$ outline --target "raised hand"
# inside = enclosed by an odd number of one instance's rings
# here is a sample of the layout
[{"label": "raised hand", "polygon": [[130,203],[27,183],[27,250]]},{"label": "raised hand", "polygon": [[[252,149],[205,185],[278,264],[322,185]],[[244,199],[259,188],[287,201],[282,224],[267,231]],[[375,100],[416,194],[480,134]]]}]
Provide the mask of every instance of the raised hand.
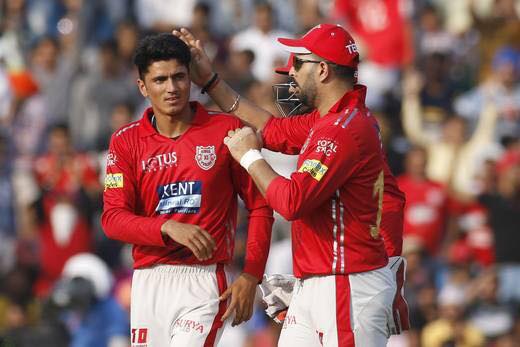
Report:
[{"label": "raised hand", "polygon": [[213,71],[212,64],[203,47],[202,42],[195,37],[190,31],[185,28],[181,28],[180,30],[173,30],[172,34],[185,42],[190,49],[191,54],[190,73],[190,77],[193,82],[200,87],[204,86],[213,76]]},{"label": "raised hand", "polygon": [[198,260],[203,261],[207,260],[211,258],[216,247],[216,243],[209,233],[196,225],[181,223],[171,220],[169,220],[162,226],[161,230],[164,234],[168,235],[172,240],[189,248],[197,258]]}]

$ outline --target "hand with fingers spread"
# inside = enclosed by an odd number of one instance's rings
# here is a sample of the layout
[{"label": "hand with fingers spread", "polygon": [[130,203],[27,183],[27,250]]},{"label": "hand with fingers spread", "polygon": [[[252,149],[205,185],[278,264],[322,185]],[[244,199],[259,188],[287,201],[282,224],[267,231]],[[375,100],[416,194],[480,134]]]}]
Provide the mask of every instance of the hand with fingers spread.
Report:
[{"label": "hand with fingers spread", "polygon": [[190,65],[190,77],[192,81],[200,87],[204,86],[213,76],[213,71],[211,62],[204,49],[201,41],[196,38],[190,31],[185,28],[181,28],[180,30],[173,30],[172,34],[185,42],[190,49],[192,59]]},{"label": "hand with fingers spread", "polygon": [[239,162],[242,157],[248,150],[252,149],[256,149],[260,150],[262,147],[262,143],[261,139],[257,133],[251,128],[246,126],[246,127],[236,129],[228,131],[228,136],[224,138],[224,143],[228,148],[233,158]]},{"label": "hand with fingers spread", "polygon": [[211,259],[216,248],[216,244],[212,236],[206,231],[196,225],[181,223],[171,220],[169,220],[161,226],[161,231],[174,241],[187,247],[191,250],[198,260],[205,261]]},{"label": "hand with fingers spread", "polygon": [[227,289],[220,297],[220,301],[231,299],[226,311],[220,320],[224,321],[228,318],[234,315],[232,326],[235,326],[247,321],[251,318],[253,311],[254,300],[256,292],[256,287],[259,281],[257,278],[246,273],[242,273]]}]

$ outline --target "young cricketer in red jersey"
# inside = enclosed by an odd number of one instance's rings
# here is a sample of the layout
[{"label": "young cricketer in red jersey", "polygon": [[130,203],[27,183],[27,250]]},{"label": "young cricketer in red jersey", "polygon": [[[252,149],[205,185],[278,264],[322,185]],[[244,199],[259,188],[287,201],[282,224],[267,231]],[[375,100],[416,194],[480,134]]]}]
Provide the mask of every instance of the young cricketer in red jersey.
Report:
[{"label": "young cricketer in red jersey", "polygon": [[[280,43],[293,47],[294,59],[290,74],[296,83],[300,100],[315,111],[303,116],[277,119],[245,100],[237,107],[240,97],[222,82],[209,93],[222,108],[234,111],[243,120],[261,130],[265,148],[288,153],[299,153],[298,172],[292,174],[290,180],[279,176],[265,163],[257,149],[261,146],[249,127],[230,133],[226,142],[232,154],[249,172],[272,207],[288,219],[293,220],[293,258],[295,275],[299,278],[278,345],[329,346],[381,346],[386,344],[396,290],[394,274],[387,264],[387,256],[380,232],[382,224],[396,225],[394,237],[388,250],[397,255],[401,252],[402,214],[403,196],[394,183],[396,205],[388,205],[397,218],[383,218],[383,204],[387,171],[379,137],[377,124],[364,105],[365,87],[354,85],[354,73],[358,57],[356,47],[350,35],[339,26],[325,24],[313,28],[300,40],[279,39]],[[191,71],[198,83],[208,78],[208,64],[200,44],[189,32],[183,30],[173,33],[189,43],[192,49],[199,52],[195,57],[198,71]]]},{"label": "young cricketer in red jersey", "polygon": [[[221,113],[211,114],[198,103],[189,102],[190,79],[188,69],[190,58],[189,48],[180,40],[167,33],[145,38],[138,47],[135,59],[140,75],[138,86],[143,95],[151,100],[152,107],[146,110],[141,120],[130,124],[116,132],[112,137],[108,156],[102,223],[109,237],[133,244],[134,268],[131,308],[132,346],[214,346],[221,335],[222,318],[227,305],[218,298],[226,289],[232,298],[226,315],[235,314],[234,325],[250,319],[256,285],[262,277],[269,247],[272,222],[272,212],[245,171],[233,159],[222,141],[228,131],[241,125],[236,118]],[[232,260],[237,213],[237,193],[241,196],[250,212],[246,262],[243,274],[228,288],[224,266]]]}]

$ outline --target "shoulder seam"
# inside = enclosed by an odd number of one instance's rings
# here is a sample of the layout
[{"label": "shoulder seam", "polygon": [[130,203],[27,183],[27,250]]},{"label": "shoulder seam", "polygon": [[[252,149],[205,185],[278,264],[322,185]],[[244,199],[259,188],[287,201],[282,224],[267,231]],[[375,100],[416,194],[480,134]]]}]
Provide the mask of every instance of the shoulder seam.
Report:
[{"label": "shoulder seam", "polygon": [[126,126],[115,132],[115,136],[117,137],[121,135],[128,130],[129,130],[140,125],[140,123],[139,121],[132,124],[130,124]]}]

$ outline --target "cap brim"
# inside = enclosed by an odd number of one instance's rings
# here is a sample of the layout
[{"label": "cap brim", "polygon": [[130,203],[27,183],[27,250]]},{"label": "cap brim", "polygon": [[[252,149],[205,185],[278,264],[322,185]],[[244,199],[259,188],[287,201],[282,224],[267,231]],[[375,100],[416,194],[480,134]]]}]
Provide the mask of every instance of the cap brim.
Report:
[{"label": "cap brim", "polygon": [[278,41],[283,47],[286,51],[297,54],[308,54],[313,53],[304,47],[302,41],[300,40],[285,38],[278,38]]},{"label": "cap brim", "polygon": [[286,75],[290,74],[289,73],[290,68],[284,67],[277,67],[279,68],[275,68],[275,72],[279,74]]},{"label": "cap brim", "polygon": [[277,67],[275,68],[275,72],[279,74],[286,75],[288,75],[291,68],[292,68],[292,64],[294,55],[294,53],[291,53],[288,58],[287,63],[285,66]]}]

